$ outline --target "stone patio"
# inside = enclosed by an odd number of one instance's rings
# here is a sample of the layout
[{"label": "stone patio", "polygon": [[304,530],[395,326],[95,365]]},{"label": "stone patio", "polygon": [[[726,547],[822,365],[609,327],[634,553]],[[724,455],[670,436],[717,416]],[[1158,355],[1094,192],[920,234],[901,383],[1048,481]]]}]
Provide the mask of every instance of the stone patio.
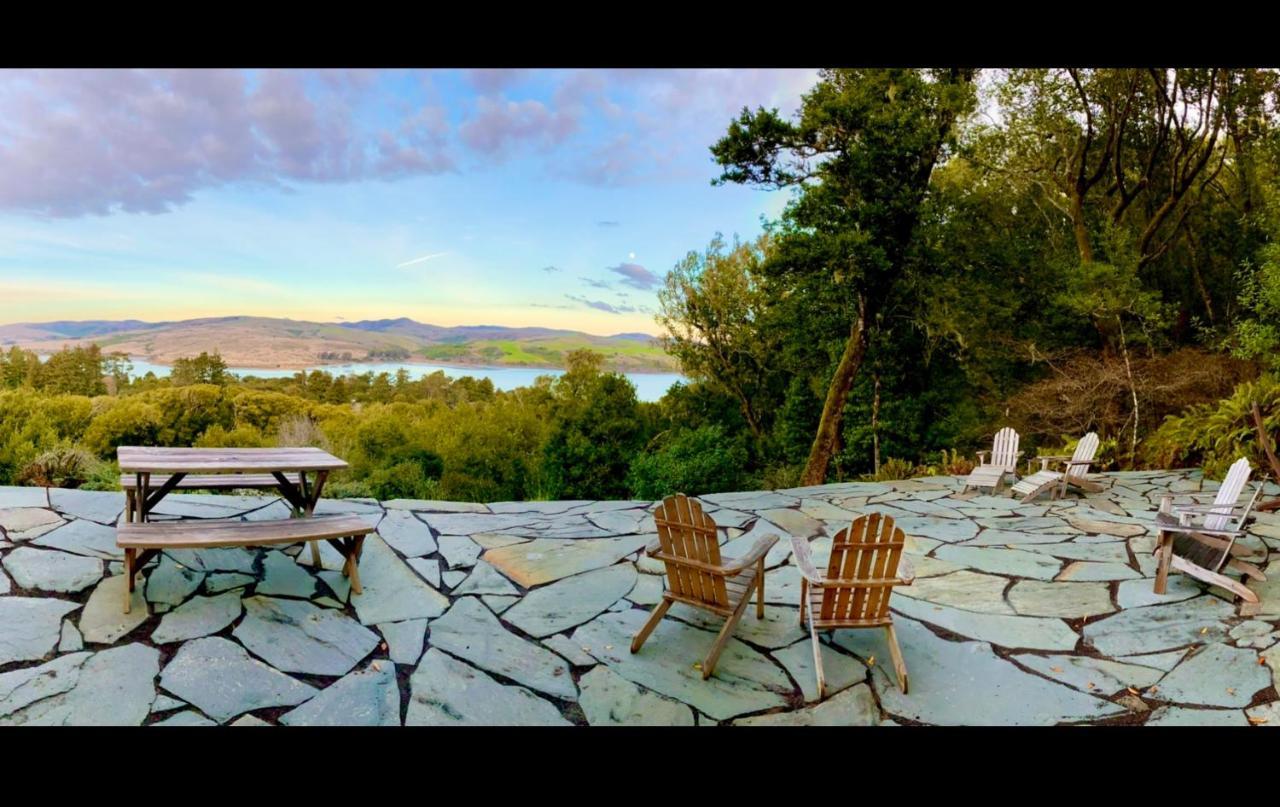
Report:
[{"label": "stone patio", "polygon": [[[1104,493],[1024,505],[1004,496],[960,492],[960,479],[945,477],[708,495],[703,504],[719,524],[725,555],[745,552],[762,533],[784,535],[767,559],[765,619],[749,609],[708,682],[697,668],[719,625],[701,611],[675,606],[638,655],[629,654],[629,641],[663,591],[662,566],[640,556],[654,532],[650,501],[505,502],[488,505],[433,501],[324,500],[319,513],[353,512],[380,521],[360,561],[364,594],[352,597],[337,554],[324,547],[318,569],[302,547],[167,552],[148,567],[129,615],[121,612],[123,578],[112,527],[123,509],[123,494],[0,487],[0,724],[290,725],[705,725],[717,723],[813,725],[1143,723],[1154,725],[1280,725],[1274,669],[1280,668],[1280,582],[1262,586],[1263,614],[1242,619],[1223,593],[1176,575],[1164,596],[1154,595],[1151,520],[1162,494],[1212,491],[1197,471],[1102,474]],[[799,578],[785,535],[808,537],[821,566],[836,530],[871,509],[894,516],[907,534],[917,582],[894,593],[893,608],[913,690],[898,691],[880,631],[841,631],[823,640],[829,696],[817,704],[808,636],[798,623]],[[272,496],[170,495],[157,509],[158,518],[276,518],[283,506]],[[1280,548],[1280,514],[1261,514],[1245,543],[1262,556]]]}]

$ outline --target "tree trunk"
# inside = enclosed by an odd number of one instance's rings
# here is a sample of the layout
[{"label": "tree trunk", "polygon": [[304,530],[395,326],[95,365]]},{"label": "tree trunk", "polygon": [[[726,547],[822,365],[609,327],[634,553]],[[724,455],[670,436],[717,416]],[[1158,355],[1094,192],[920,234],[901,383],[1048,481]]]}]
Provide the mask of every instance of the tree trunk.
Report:
[{"label": "tree trunk", "polygon": [[818,428],[802,478],[801,485],[819,485],[825,481],[829,465],[837,444],[848,394],[861,366],[867,348],[866,317],[866,304],[863,298],[859,303],[859,313],[851,328],[851,332],[828,389]]},{"label": "tree trunk", "polygon": [[878,432],[878,419],[880,404],[880,379],[877,372],[874,379],[874,391],[872,411],[873,459],[873,464],[874,472],[878,475],[880,468],[880,448]]},{"label": "tree trunk", "polygon": [[1083,196],[1078,192],[1072,195],[1071,204],[1071,216],[1074,236],[1080,258],[1083,263],[1093,263],[1093,252],[1089,237],[1083,206]]},{"label": "tree trunk", "polygon": [[1134,466],[1136,459],[1136,447],[1138,439],[1139,417],[1139,400],[1132,371],[1125,333],[1120,315],[1117,316],[1122,353],[1133,404],[1133,431],[1131,437],[1130,466]]}]

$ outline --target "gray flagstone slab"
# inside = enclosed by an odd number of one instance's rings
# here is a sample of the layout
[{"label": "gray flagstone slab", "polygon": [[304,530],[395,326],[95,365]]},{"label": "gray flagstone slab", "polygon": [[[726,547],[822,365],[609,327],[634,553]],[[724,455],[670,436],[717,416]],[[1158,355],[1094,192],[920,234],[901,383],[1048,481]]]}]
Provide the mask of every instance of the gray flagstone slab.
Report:
[{"label": "gray flagstone slab", "polygon": [[939,638],[915,620],[898,620],[897,630],[910,675],[910,693],[904,695],[898,688],[887,654],[878,655],[872,679],[883,709],[893,715],[936,725],[1050,725],[1100,719],[1124,713],[1125,708],[1023,671],[995,655],[989,644],[982,642],[954,642]]},{"label": "gray flagstone slab", "polygon": [[322,690],[314,697],[281,716],[280,721],[284,725],[303,726],[400,726],[400,695],[393,664],[373,662],[369,667],[348,674]]},{"label": "gray flagstone slab", "polygon": [[1142,574],[1126,564],[1122,563],[1079,561],[1073,561],[1065,567],[1056,579],[1060,581],[1075,581],[1079,582],[1127,580],[1141,578]]},{"label": "gray flagstone slab", "polygon": [[377,532],[394,550],[407,557],[419,557],[435,553],[438,545],[427,524],[415,517],[410,511],[392,511],[387,513],[378,525]]},{"label": "gray flagstone slab", "polygon": [[542,640],[542,644],[566,659],[575,667],[589,666],[594,666],[598,664],[595,658],[591,656],[562,633]]},{"label": "gray flagstone slab", "polygon": [[0,507],[7,508],[31,508],[38,507],[43,508],[49,506],[48,495],[46,489],[41,487],[13,486],[0,486]]},{"label": "gray flagstone slab", "polygon": [[152,724],[154,726],[217,726],[217,723],[201,715],[197,712],[193,710],[187,710],[178,713],[170,717]]},{"label": "gray flagstone slab", "polygon": [[177,549],[165,550],[164,554],[185,568],[206,572],[237,572],[247,574],[254,573],[258,550],[238,547],[195,550],[189,549]]},{"label": "gray flagstone slab", "polygon": [[979,613],[903,598],[893,597],[892,609],[906,615],[924,621],[965,637],[1006,647],[1046,650],[1073,650],[1079,638],[1061,619]]},{"label": "gray flagstone slab", "polygon": [[159,625],[151,634],[151,642],[158,644],[164,644],[196,638],[218,632],[233,622],[240,616],[242,609],[240,592],[232,591],[216,596],[198,596],[164,615]]},{"label": "gray flagstone slab", "polygon": [[437,617],[448,608],[448,598],[429,585],[411,569],[382,541],[371,537],[364,542],[364,549],[358,566],[363,592],[350,597],[362,624],[369,625],[386,622],[397,622],[412,619]]},{"label": "gray flagstone slab", "polygon": [[309,602],[256,596],[243,600],[245,614],[233,634],[246,648],[278,670],[316,675],[343,676],[378,646],[379,640],[375,633],[337,611],[317,606]]},{"label": "gray flagstone slab", "polygon": [[1164,675],[1162,671],[1149,667],[1081,656],[1058,655],[1044,656],[1020,654],[1012,657],[1017,661],[1043,675],[1080,690],[1098,695],[1109,695],[1129,687],[1144,689],[1156,683]]},{"label": "gray flagstone slab", "polygon": [[83,649],[83,638],[79,631],[69,619],[64,619],[62,625],[58,646],[58,653],[65,653],[78,651]]},{"label": "gray flagstone slab", "polygon": [[35,539],[31,543],[37,546],[62,550],[76,554],[112,560],[123,558],[123,552],[116,544],[116,532],[114,528],[85,520],[73,520]]},{"label": "gray flagstone slab", "polygon": [[203,584],[204,575],[202,571],[183,567],[167,555],[161,555],[158,565],[149,572],[146,581],[146,599],[150,602],[170,607],[180,604]]},{"label": "gray flagstone slab", "polygon": [[222,637],[203,637],[183,644],[161,674],[160,685],[174,695],[194,705],[207,715],[222,723],[240,714],[262,708],[296,705],[317,694],[318,690],[294,679],[253,658],[240,646]]},{"label": "gray flagstone slab", "polygon": [[46,550],[23,546],[6,553],[3,559],[3,566],[20,588],[70,593],[80,591],[101,579],[104,569],[102,560],[54,550]]},{"label": "gray flagstone slab", "polygon": [[677,620],[663,620],[638,653],[632,654],[629,649],[631,639],[647,617],[639,610],[607,613],[575,630],[570,639],[621,676],[633,683],[688,704],[717,720],[786,705],[793,687],[781,669],[766,657],[737,639],[729,638],[712,677],[704,681],[699,666],[715,639],[715,634],[692,627]]},{"label": "gray flagstone slab", "polygon": [[819,704],[802,709],[737,719],[732,724],[747,726],[875,726],[880,724],[879,711],[869,686],[865,684],[860,684],[831,697]]},{"label": "gray flagstone slab", "polygon": [[141,724],[149,714],[156,695],[154,680],[159,670],[159,650],[135,643],[102,650],[83,661],[73,686],[69,689],[39,700],[0,719],[0,725],[123,726]]},{"label": "gray flagstone slab", "polygon": [[[263,574],[262,578],[255,587],[255,593],[262,595],[273,595],[303,598],[310,598],[316,595],[316,578],[285,553],[278,551],[269,551],[264,553],[262,562]],[[310,549],[304,549],[304,554],[310,554]]]},{"label": "gray flagstone slab", "polygon": [[538,691],[569,700],[577,698],[577,690],[565,661],[553,653],[506,630],[484,605],[471,596],[456,601],[444,615],[430,623],[430,645],[470,662],[483,669],[508,678]]},{"label": "gray flagstone slab", "polygon": [[444,535],[439,538],[439,552],[448,564],[451,570],[463,569],[472,567],[481,553],[482,548],[468,537]]},{"label": "gray flagstone slab", "polygon": [[95,587],[83,609],[78,625],[85,642],[100,644],[110,644],[131,632],[144,622],[149,616],[147,604],[143,595],[144,586],[139,580],[131,597],[129,613],[122,613],[122,605],[128,579],[122,574],[106,578]]},{"label": "gray flagstone slab", "polygon": [[85,491],[49,488],[49,502],[53,509],[67,515],[111,526],[123,511],[125,501],[124,492]]},{"label": "gray flagstone slab", "polygon": [[947,575],[917,579],[912,585],[896,587],[893,591],[895,596],[937,603],[984,613],[1013,614],[1014,610],[1005,600],[1003,591],[1010,584],[1006,578],[967,571],[958,571]]},{"label": "gray flagstone slab", "polygon": [[383,623],[376,626],[388,644],[388,652],[392,661],[399,664],[412,665],[417,663],[422,654],[428,620],[423,619],[389,623]]},{"label": "gray flagstone slab", "polygon": [[[781,664],[800,687],[806,703],[813,703],[819,699],[814,664],[812,640],[804,639],[783,649],[774,651],[772,655]],[[820,643],[827,697],[868,679],[869,671],[865,663],[848,655],[841,653],[825,643]]]},{"label": "gray flagstone slab", "polygon": [[40,507],[0,508],[0,528],[11,541],[18,542],[30,540],[46,533],[64,524],[63,519],[51,510],[43,509],[43,503]]},{"label": "gray flagstone slab", "polygon": [[454,596],[469,594],[482,595],[496,595],[503,596],[519,594],[519,590],[488,563],[482,561],[476,563],[472,571],[462,583],[452,591]]},{"label": "gray flagstone slab", "polygon": [[1186,655],[1187,650],[1179,650],[1169,652],[1140,655],[1122,656],[1117,658],[1120,662],[1146,666],[1167,672],[1173,669]]},{"label": "gray flagstone slab", "polygon": [[642,689],[614,672],[604,665],[598,665],[581,678],[579,702],[589,725],[682,726],[694,726],[694,715],[689,706]]},{"label": "gray flagstone slab", "polygon": [[972,540],[964,542],[964,546],[1015,546],[1043,544],[1054,544],[1062,541],[1069,536],[1060,533],[1042,532],[1034,532],[1019,530],[986,528]]},{"label": "gray flagstone slab", "polygon": [[982,571],[996,574],[1044,580],[1050,580],[1057,576],[1062,566],[1062,562],[1050,556],[1018,549],[1007,549],[990,547],[942,546],[934,551],[934,557]]},{"label": "gray flagstone slab", "polygon": [[426,653],[410,680],[411,696],[404,725],[415,726],[471,725],[484,726],[566,726],[571,725],[553,704],[543,699],[524,687],[501,684],[483,672],[432,647]]},{"label": "gray flagstone slab", "polygon": [[727,508],[740,510],[759,511],[774,508],[785,508],[792,507],[798,504],[799,500],[795,497],[772,491],[746,491],[740,492],[710,494],[699,496],[701,500]]},{"label": "gray flagstone slab", "polygon": [[1008,593],[1008,599],[1014,610],[1021,615],[1055,617],[1071,619],[1096,616],[1117,610],[1111,601],[1109,586],[1105,583],[1095,582],[1045,582],[1033,580],[1022,580],[1015,583]]},{"label": "gray flagstone slab", "polygon": [[896,526],[902,529],[906,535],[930,538],[948,543],[956,543],[974,538],[978,532],[978,526],[970,520],[943,519],[926,516],[911,516],[896,520]]},{"label": "gray flagstone slab", "polygon": [[523,588],[530,588],[589,570],[612,565],[623,558],[643,548],[647,540],[643,535],[616,538],[575,540],[561,539],[539,539],[520,544],[488,550],[482,558]]},{"label": "gray flagstone slab", "polygon": [[84,651],[61,656],[42,665],[15,670],[0,675],[0,718],[18,711],[35,702],[70,690],[76,685],[82,665],[93,655]]},{"label": "gray flagstone slab", "polygon": [[1127,565],[1129,558],[1127,545],[1122,541],[1100,543],[1077,543],[1073,542],[1037,544],[1026,547],[1027,551],[1049,554],[1059,558],[1120,564]]},{"label": "gray flagstone slab", "polygon": [[[754,599],[744,613],[734,631],[734,637],[750,644],[770,649],[784,647],[807,635],[806,629],[801,626],[798,615],[798,607],[770,604],[766,604],[764,619],[756,618]],[[675,603],[668,612],[667,616],[718,634],[724,625],[725,619],[713,613],[681,603]]]},{"label": "gray flagstone slab", "polygon": [[1255,650],[1214,643],[1194,651],[1160,681],[1158,695],[1159,699],[1185,704],[1240,708],[1249,705],[1257,691],[1271,685],[1271,675],[1265,666],[1259,664],[1259,656]]},{"label": "gray flagstone slab", "polygon": [[486,505],[477,503],[434,500],[408,499],[395,499],[382,502],[384,508],[390,511],[394,510],[445,513],[459,513],[463,512],[478,513],[488,513],[489,509]]},{"label": "gray flagstone slab", "polygon": [[539,638],[564,631],[589,620],[605,610],[627,594],[636,583],[637,572],[631,564],[623,563],[573,576],[529,592],[503,615],[504,620],[532,636]]},{"label": "gray flagstone slab", "polygon": [[435,559],[415,558],[411,558],[406,561],[410,567],[416,571],[421,576],[433,587],[439,588],[441,582],[441,574],[439,561]]},{"label": "gray flagstone slab", "polygon": [[1235,616],[1234,606],[1212,597],[1201,597],[1186,602],[1130,608],[1086,625],[1083,630],[1084,640],[1106,656],[1116,656],[1142,654],[1173,649],[1187,644],[1223,641],[1228,633],[1222,622]]}]

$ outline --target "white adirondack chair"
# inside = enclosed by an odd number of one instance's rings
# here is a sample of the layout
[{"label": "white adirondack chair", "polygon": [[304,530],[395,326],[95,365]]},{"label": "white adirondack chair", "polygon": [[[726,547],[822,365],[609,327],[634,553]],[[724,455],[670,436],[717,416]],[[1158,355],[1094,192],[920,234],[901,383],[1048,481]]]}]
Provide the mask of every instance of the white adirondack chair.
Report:
[{"label": "white adirondack chair", "polygon": [[[1074,486],[1090,492],[1102,491],[1102,486],[1087,479],[1086,475],[1095,457],[1099,443],[1098,435],[1093,431],[1082,437],[1071,456],[1061,455],[1040,456],[1041,470],[1020,480],[1013,488],[1013,493],[1022,497],[1022,502],[1027,502],[1052,489],[1054,498],[1060,498],[1065,495],[1068,486]],[[1060,463],[1064,466],[1061,471],[1048,470],[1052,463]]]},{"label": "white adirondack chair", "polygon": [[[1266,482],[1265,478],[1257,484],[1254,493],[1243,507],[1236,506],[1251,474],[1251,466],[1246,458],[1240,458],[1230,468],[1211,505],[1173,505],[1173,495],[1164,496],[1156,520],[1160,533],[1154,552],[1159,559],[1155,584],[1155,593],[1164,594],[1169,568],[1174,569],[1204,582],[1225,588],[1242,599],[1241,615],[1255,615],[1260,609],[1258,595],[1242,583],[1222,573],[1228,569],[1262,582],[1267,579],[1258,567],[1241,559],[1252,553],[1237,543]],[[1201,523],[1194,523],[1199,516]]]},{"label": "white adirondack chair", "polygon": [[[989,487],[996,491],[1001,487],[1006,473],[1016,478],[1017,466],[1022,453],[1019,449],[1020,436],[1012,427],[1004,427],[995,434],[992,451],[981,450],[977,452],[979,464],[966,479],[964,488],[977,487]],[[986,460],[990,455],[990,463]]]}]

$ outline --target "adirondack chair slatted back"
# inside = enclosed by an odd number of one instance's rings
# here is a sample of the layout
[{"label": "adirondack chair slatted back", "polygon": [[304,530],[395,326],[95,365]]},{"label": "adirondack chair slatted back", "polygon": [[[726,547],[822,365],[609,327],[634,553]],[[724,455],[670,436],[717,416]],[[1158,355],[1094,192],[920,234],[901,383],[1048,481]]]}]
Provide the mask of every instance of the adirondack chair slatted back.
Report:
[{"label": "adirondack chair slatted back", "polygon": [[[720,565],[721,559],[715,522],[702,509],[700,503],[681,494],[666,497],[655,513],[655,520],[661,548],[664,554],[713,566]],[[723,576],[710,573],[693,565],[687,565],[677,560],[665,560],[668,584],[673,594],[694,599],[721,608],[729,608],[729,601]]]},{"label": "adirondack chair slatted back", "polygon": [[858,518],[848,527],[839,531],[834,538],[826,575],[828,580],[849,581],[850,585],[823,589],[819,619],[865,621],[883,620],[888,617],[891,585],[857,585],[858,581],[884,580],[896,577],[905,538],[903,531],[895,526],[893,518],[873,512]]},{"label": "adirondack chair slatted back", "polygon": [[1016,472],[1018,461],[1018,452],[1020,436],[1012,427],[1006,427],[999,430],[995,435],[991,460],[991,464],[1010,472]]},{"label": "adirondack chair slatted back", "polygon": [[1205,520],[1204,525],[1206,529],[1222,529],[1227,527],[1231,520],[1230,515],[1251,474],[1251,467],[1247,458],[1239,458],[1230,468],[1215,498],[1213,506],[1221,515],[1208,515]]},{"label": "adirondack chair slatted back", "polygon": [[1088,473],[1090,465],[1094,460],[1099,444],[1099,438],[1096,432],[1088,432],[1078,443],[1072,456],[1072,463],[1084,463],[1084,465],[1073,465],[1069,472],[1071,477],[1083,477]]}]

